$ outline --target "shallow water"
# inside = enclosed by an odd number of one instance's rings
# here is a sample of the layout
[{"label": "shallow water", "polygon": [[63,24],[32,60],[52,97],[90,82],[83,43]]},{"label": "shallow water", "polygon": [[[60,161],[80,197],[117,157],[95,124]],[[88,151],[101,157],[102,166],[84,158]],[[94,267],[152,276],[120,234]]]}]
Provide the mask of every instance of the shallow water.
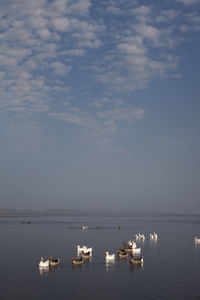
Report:
[{"label": "shallow water", "polygon": [[[86,299],[90,298],[101,299],[122,299],[126,297],[133,299],[199,299],[200,291],[199,279],[200,275],[200,245],[194,243],[194,236],[200,237],[200,217],[193,216],[127,217],[54,217],[36,217],[0,218],[1,257],[0,282],[0,299]],[[117,248],[122,247],[122,243],[134,238],[135,233],[143,233],[146,237],[145,241],[137,242],[138,247],[142,247],[142,255],[144,259],[143,265],[131,265],[129,258],[119,260],[117,256]],[[91,260],[80,266],[72,266],[72,256],[77,256],[76,244],[93,246],[93,254]],[[51,256],[60,258],[60,266],[40,270],[38,266],[41,256],[47,258]],[[116,254],[115,262],[105,263],[105,251]],[[150,241],[149,234],[154,232],[158,233],[158,242]],[[97,229],[80,230],[81,226],[101,227]],[[21,224],[22,221],[30,221],[30,224]],[[120,224],[122,230],[117,230]],[[65,229],[66,225],[70,229]]]}]

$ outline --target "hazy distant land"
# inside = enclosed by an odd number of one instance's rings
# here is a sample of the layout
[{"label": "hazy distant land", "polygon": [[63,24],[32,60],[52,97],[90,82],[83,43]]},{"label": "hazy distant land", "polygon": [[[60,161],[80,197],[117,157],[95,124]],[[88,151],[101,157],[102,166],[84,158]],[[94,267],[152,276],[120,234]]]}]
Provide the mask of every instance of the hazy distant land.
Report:
[{"label": "hazy distant land", "polygon": [[117,217],[134,217],[141,216],[139,217],[145,216],[154,217],[181,216],[200,216],[199,214],[188,214],[166,213],[153,213],[131,212],[109,211],[86,211],[80,210],[54,209],[38,210],[34,210],[18,209],[20,210],[12,209],[0,209],[0,217],[11,217],[30,216],[28,217],[35,216],[86,216]]}]

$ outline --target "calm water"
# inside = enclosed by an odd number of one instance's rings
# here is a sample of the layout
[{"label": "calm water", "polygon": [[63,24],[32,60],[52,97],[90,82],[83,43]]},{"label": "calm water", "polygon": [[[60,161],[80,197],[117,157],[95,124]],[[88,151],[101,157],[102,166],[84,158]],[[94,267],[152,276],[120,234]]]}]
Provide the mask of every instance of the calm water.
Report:
[{"label": "calm water", "polygon": [[[114,217],[110,218],[95,217],[62,217],[0,218],[0,249],[1,257],[0,280],[0,299],[96,299],[105,299],[114,300],[127,298],[132,299],[200,299],[200,245],[195,245],[194,236],[200,237],[200,217],[191,216],[187,217],[145,217],[121,218]],[[144,259],[144,266],[131,266],[129,259],[118,260],[117,255],[115,263],[106,264],[104,256],[106,250],[117,254],[117,248],[121,246],[123,242],[134,238],[134,234],[139,232],[145,234],[146,238],[145,243],[136,243],[141,246]],[[76,256],[76,244],[93,246],[93,255],[90,261],[81,266],[72,266],[72,256]],[[38,267],[41,255],[47,259],[50,255],[59,257],[61,261],[59,266],[51,269],[41,271]],[[150,242],[149,233],[158,232],[158,242]],[[80,230],[80,226],[100,226],[100,229]],[[30,224],[22,224],[21,221],[30,221]],[[65,230],[65,226],[77,228]],[[120,224],[121,230],[116,229]]]}]

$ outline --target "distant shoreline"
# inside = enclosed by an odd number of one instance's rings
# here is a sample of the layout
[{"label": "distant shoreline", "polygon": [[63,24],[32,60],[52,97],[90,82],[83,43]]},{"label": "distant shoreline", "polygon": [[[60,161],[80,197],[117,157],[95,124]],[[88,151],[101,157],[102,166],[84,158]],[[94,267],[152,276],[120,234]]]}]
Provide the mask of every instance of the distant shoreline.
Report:
[{"label": "distant shoreline", "polygon": [[4,209],[0,209],[0,218],[32,217],[49,216],[58,216],[56,217],[62,216],[79,217],[77,216],[94,217],[167,217],[171,216],[182,217],[200,217],[200,214],[196,214],[176,213],[153,213],[131,212],[109,211],[91,211],[69,210],[52,209],[42,210],[26,210]]}]

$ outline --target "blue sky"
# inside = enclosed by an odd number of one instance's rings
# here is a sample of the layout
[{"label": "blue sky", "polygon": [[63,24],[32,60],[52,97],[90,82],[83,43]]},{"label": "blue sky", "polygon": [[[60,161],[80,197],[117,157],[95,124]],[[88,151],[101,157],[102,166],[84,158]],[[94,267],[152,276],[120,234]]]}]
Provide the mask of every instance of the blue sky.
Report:
[{"label": "blue sky", "polygon": [[1,208],[39,209],[54,208],[93,210],[92,209],[155,212],[171,212],[196,213],[200,211],[199,158],[200,149],[199,126],[200,63],[199,59],[200,47],[200,0],[164,0],[160,1],[124,0],[50,0],[0,0],[0,170]]}]

